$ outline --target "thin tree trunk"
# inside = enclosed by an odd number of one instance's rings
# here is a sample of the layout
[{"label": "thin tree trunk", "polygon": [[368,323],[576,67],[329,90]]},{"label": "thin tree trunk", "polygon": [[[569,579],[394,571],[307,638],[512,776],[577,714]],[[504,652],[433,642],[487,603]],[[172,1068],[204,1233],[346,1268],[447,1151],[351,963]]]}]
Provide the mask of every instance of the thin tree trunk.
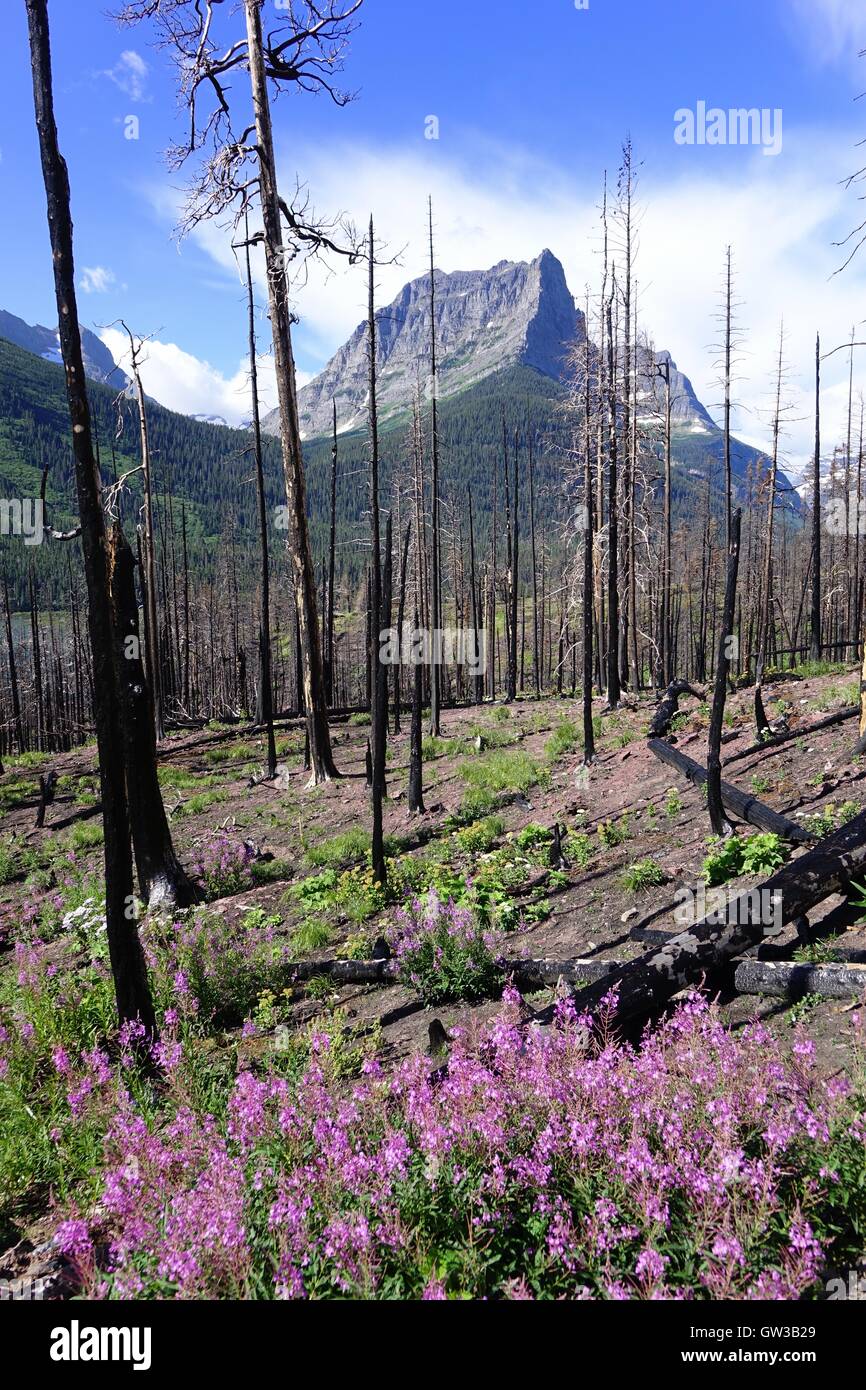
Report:
[{"label": "thin tree trunk", "polygon": [[267,277],[280,417],[282,452],[304,689],[303,698],[310,752],[311,785],[327,781],[339,775],[334,763],[329,732],[322,656],[317,617],[316,588],[307,517],[306,486],[298,419],[296,381],[291,339],[291,318],[288,297],[270,107],[264,63],[260,0],[245,0],[249,66],[256,130],[256,143]]},{"label": "thin tree trunk", "polygon": [[134,916],[127,912],[132,902],[132,862],[124,770],[117,752],[121,742],[119,705],[114,673],[114,643],[109,602],[100,480],[94,454],[74,284],[74,262],[67,167],[60,153],[54,116],[47,0],[26,0],[32,65],[35,112],[48,209],[48,221],[53,257],[61,352],[65,369],[88,600],[88,621],[94,681],[94,702],[104,827],[107,939],[120,1021],[140,1021],[150,1035],[155,1032],[155,1019],[145,964]]},{"label": "thin tree trunk", "polygon": [[731,834],[731,827],[725,815],[721,790],[721,741],[730,657],[730,641],[732,637],[739,563],[741,519],[742,514],[739,508],[731,516],[731,541],[728,555],[723,616],[719,639],[708,740],[707,773],[707,802],[713,833],[719,837]]}]

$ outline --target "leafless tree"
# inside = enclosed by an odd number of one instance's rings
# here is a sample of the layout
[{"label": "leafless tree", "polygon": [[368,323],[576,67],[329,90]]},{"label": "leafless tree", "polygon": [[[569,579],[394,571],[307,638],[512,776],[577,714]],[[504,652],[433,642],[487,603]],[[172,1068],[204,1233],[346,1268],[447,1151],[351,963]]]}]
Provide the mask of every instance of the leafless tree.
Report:
[{"label": "leafless tree", "polygon": [[[237,34],[233,22],[237,10],[221,0],[131,0],[117,16],[124,25],[150,19],[157,25],[158,41],[169,49],[177,68],[179,93],[188,115],[188,135],[168,154],[172,168],[194,167],[181,229],[189,230],[204,220],[223,217],[237,223],[254,206],[260,211],[274,352],[286,499],[312,784],[338,776],[331,751],[321,639],[317,616],[316,585],[306,508],[306,486],[299,427],[289,288],[289,270],[302,271],[309,257],[333,252],[357,259],[362,251],[352,228],[341,221],[325,223],[312,212],[307,195],[298,187],[291,202],[282,197],[278,182],[270,98],[287,88],[327,95],[339,106],[352,99],[336,82],[362,0],[301,0],[280,12],[275,29],[264,31],[262,16],[265,0],[243,0],[246,34]],[[243,102],[230,83],[234,73],[249,73],[251,104],[245,106],[241,125],[234,115]]]}]

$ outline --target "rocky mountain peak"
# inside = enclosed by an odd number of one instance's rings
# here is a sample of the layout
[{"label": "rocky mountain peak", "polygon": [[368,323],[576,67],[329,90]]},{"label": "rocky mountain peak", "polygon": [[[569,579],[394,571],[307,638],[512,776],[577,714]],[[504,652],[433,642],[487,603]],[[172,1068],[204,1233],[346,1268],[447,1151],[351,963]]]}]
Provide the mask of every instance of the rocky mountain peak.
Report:
[{"label": "rocky mountain peak", "polygon": [[[568,347],[584,335],[584,320],[568,289],[562,264],[547,248],[531,262],[501,261],[486,271],[433,271],[439,396],[455,395],[503,368],[520,362],[558,381],[563,375]],[[405,284],[390,305],[377,311],[378,396],[381,422],[409,408],[416,389],[429,398],[430,328],[430,277],[422,276]],[[361,323],[320,374],[298,393],[301,430],[306,439],[329,432],[332,418],[332,400],[336,400],[338,427],[342,432],[363,424],[367,394],[366,323]],[[276,411],[263,422],[270,432],[279,432]]]}]

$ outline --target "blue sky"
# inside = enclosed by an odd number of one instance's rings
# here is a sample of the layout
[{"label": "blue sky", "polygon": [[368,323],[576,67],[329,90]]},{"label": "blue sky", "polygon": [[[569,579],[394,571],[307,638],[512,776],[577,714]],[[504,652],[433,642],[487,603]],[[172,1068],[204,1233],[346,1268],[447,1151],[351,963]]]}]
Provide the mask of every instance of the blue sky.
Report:
[{"label": "blue sky", "polygon": [[[677,0],[590,0],[586,10],[570,0],[437,0],[366,0],[343,79],[359,98],[343,110],[320,98],[290,96],[276,105],[276,133],[283,181],[306,180],[317,207],[363,219],[373,210],[381,235],[404,254],[379,277],[383,302],[422,267],[426,192],[435,198],[439,263],[445,271],[531,257],[547,244],[563,261],[575,295],[596,272],[597,200],[604,168],[615,171],[621,139],[630,131],[641,162],[642,233],[637,271],[646,326],[689,374],[709,404],[713,402],[713,315],[725,242],[733,242],[744,326],[741,434],[759,441],[779,318],[786,316],[792,383],[790,453],[806,453],[809,346],[819,325],[828,342],[840,340],[860,317],[866,264],[829,281],[840,254],[831,244],[856,221],[857,204],[838,182],[856,162],[855,140],[866,134],[866,103],[853,104],[866,76],[856,50],[866,46],[866,7],[858,0]],[[213,227],[178,246],[172,235],[180,178],[167,172],[162,153],[179,131],[173,71],[147,27],[121,31],[105,14],[107,0],[50,0],[58,123],[71,177],[82,316],[91,327],[124,317],[141,333],[154,333],[148,389],[174,407],[242,417],[244,329],[241,296],[225,234]],[[30,91],[23,0],[4,0],[0,52],[0,167],[6,212],[0,227],[0,305],[32,322],[54,320],[53,292]],[[302,374],[313,374],[362,317],[362,278],[339,267],[329,279],[318,273],[298,293],[297,361]],[[674,112],[701,101],[712,107],[756,107],[782,111],[784,142],[776,157],[753,147],[685,147],[674,142]],[[829,408],[839,404],[844,374],[839,358],[828,370]],[[124,139],[124,119],[138,116],[140,139]],[[425,118],[438,117],[439,139],[425,139]],[[243,73],[236,74],[237,99],[245,100]]]}]

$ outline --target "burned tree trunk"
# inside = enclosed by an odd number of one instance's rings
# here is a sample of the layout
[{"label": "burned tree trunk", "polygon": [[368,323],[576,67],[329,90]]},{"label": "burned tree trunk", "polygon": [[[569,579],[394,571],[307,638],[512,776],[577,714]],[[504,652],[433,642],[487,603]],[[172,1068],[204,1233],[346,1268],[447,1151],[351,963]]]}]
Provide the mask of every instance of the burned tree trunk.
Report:
[{"label": "burned tree trunk", "polygon": [[333,408],[333,428],[331,458],[329,546],[326,629],[327,633],[325,653],[325,693],[328,706],[333,705],[335,696],[334,683],[334,610],[336,527],[336,505],[338,456],[336,400],[332,402]]},{"label": "burned tree trunk", "polygon": [[[416,652],[413,656],[413,684],[410,735],[410,747],[408,805],[410,812],[423,814],[425,810],[423,799],[422,721],[422,694],[423,670]],[[418,630],[419,616],[417,609],[414,615],[414,629]]]},{"label": "burned tree trunk", "polygon": [[813,471],[812,557],[810,607],[810,657],[813,662],[820,662],[821,654],[821,497],[820,460],[820,335],[816,335],[815,385],[815,437]]},{"label": "burned tree trunk", "polygon": [[401,731],[401,703],[402,637],[405,618],[405,603],[409,547],[411,535],[411,520],[406,527],[402,551],[399,586],[397,629],[398,652],[394,670],[393,697],[394,708],[393,715],[393,732],[398,735]]},{"label": "burned tree trunk", "polygon": [[189,906],[200,896],[180,865],[173,848],[157,776],[156,749],[151,698],[141,661],[133,556],[119,522],[113,522],[106,539],[109,590],[115,643],[115,675],[119,696],[122,747],[113,756],[125,766],[130,826],[141,897],[151,909]]},{"label": "burned tree trunk", "polygon": [[[374,882],[385,884],[387,875],[384,852],[383,825],[383,802],[385,794],[385,772],[387,729],[387,668],[383,663],[380,647],[384,613],[380,531],[378,420],[377,416],[376,327],[374,296],[374,232],[372,216],[369,225],[368,331],[368,410],[370,449],[369,480],[371,539],[370,596],[370,621],[368,627],[368,667],[370,674],[371,735],[372,864]],[[390,523],[388,529],[388,546],[390,551]]]},{"label": "burned tree trunk", "polygon": [[327,714],[323,666],[316,607],[316,587],[307,517],[306,486],[298,418],[296,383],[291,336],[291,326],[270,107],[263,50],[260,0],[244,0],[247,29],[247,46],[256,130],[256,142],[270,313],[271,318],[291,556],[298,621],[303,682],[303,700],[310,751],[311,783],[318,784],[338,776],[332,753]]},{"label": "burned tree trunk", "polygon": [[[795,844],[813,843],[814,837],[799,824],[777,813],[753,796],[724,781],[720,781],[720,792],[725,809],[735,814],[748,823],[764,831],[776,834],[781,838]],[[707,785],[708,771],[698,763],[667,743],[657,738],[650,738],[647,747],[660,761],[674,768],[696,786]]]},{"label": "burned tree trunk", "polygon": [[649,730],[649,738],[661,738],[668,734],[672,720],[678,711],[679,700],[683,694],[689,694],[699,700],[703,698],[688,682],[680,680],[673,680],[669,685],[653,716]]},{"label": "burned tree trunk", "polygon": [[273,781],[277,772],[277,760],[273,716],[273,695],[270,627],[270,595],[269,554],[258,385],[257,351],[255,327],[255,309],[251,266],[249,232],[246,225],[245,254],[248,318],[248,335],[253,434],[261,566],[259,632],[259,716],[266,733],[266,780]]},{"label": "burned tree trunk", "polygon": [[74,283],[74,262],[69,183],[66,165],[60,152],[54,115],[47,0],[27,0],[35,111],[47,205],[49,231],[53,257],[61,352],[65,370],[88,601],[88,622],[93,671],[93,691],[104,827],[107,939],[120,1021],[140,1020],[149,1033],[155,1032],[155,1018],[143,955],[134,917],[127,912],[132,901],[132,864],[124,771],[118,752],[121,742],[120,712],[114,673],[114,645],[107,578],[100,478],[94,455]]},{"label": "burned tree trunk", "polygon": [[671,996],[687,986],[698,984],[726,962],[760,944],[765,934],[766,904],[773,904],[774,924],[792,922],[831,894],[845,891],[852,880],[866,870],[866,811],[779,870],[755,890],[743,892],[727,903],[726,907],[674,936],[658,950],[624,966],[598,986],[591,986],[574,996],[579,1009],[595,1007],[611,988],[617,991],[616,1013],[620,1019],[642,1014],[663,1005]]},{"label": "burned tree trunk", "polygon": [[708,741],[707,774],[707,796],[710,819],[713,833],[718,836],[730,834],[731,828],[724,814],[721,790],[721,738],[731,651],[739,560],[742,511],[738,508],[731,519],[724,605],[719,641]]},{"label": "burned tree trunk", "polygon": [[438,413],[438,378],[435,309],[435,283],[432,218],[432,199],[428,200],[430,277],[430,344],[431,360],[430,373],[431,395],[431,515],[432,519],[431,584],[430,687],[430,735],[437,738],[441,735],[440,717],[441,673],[439,669],[441,612],[439,458]]}]

